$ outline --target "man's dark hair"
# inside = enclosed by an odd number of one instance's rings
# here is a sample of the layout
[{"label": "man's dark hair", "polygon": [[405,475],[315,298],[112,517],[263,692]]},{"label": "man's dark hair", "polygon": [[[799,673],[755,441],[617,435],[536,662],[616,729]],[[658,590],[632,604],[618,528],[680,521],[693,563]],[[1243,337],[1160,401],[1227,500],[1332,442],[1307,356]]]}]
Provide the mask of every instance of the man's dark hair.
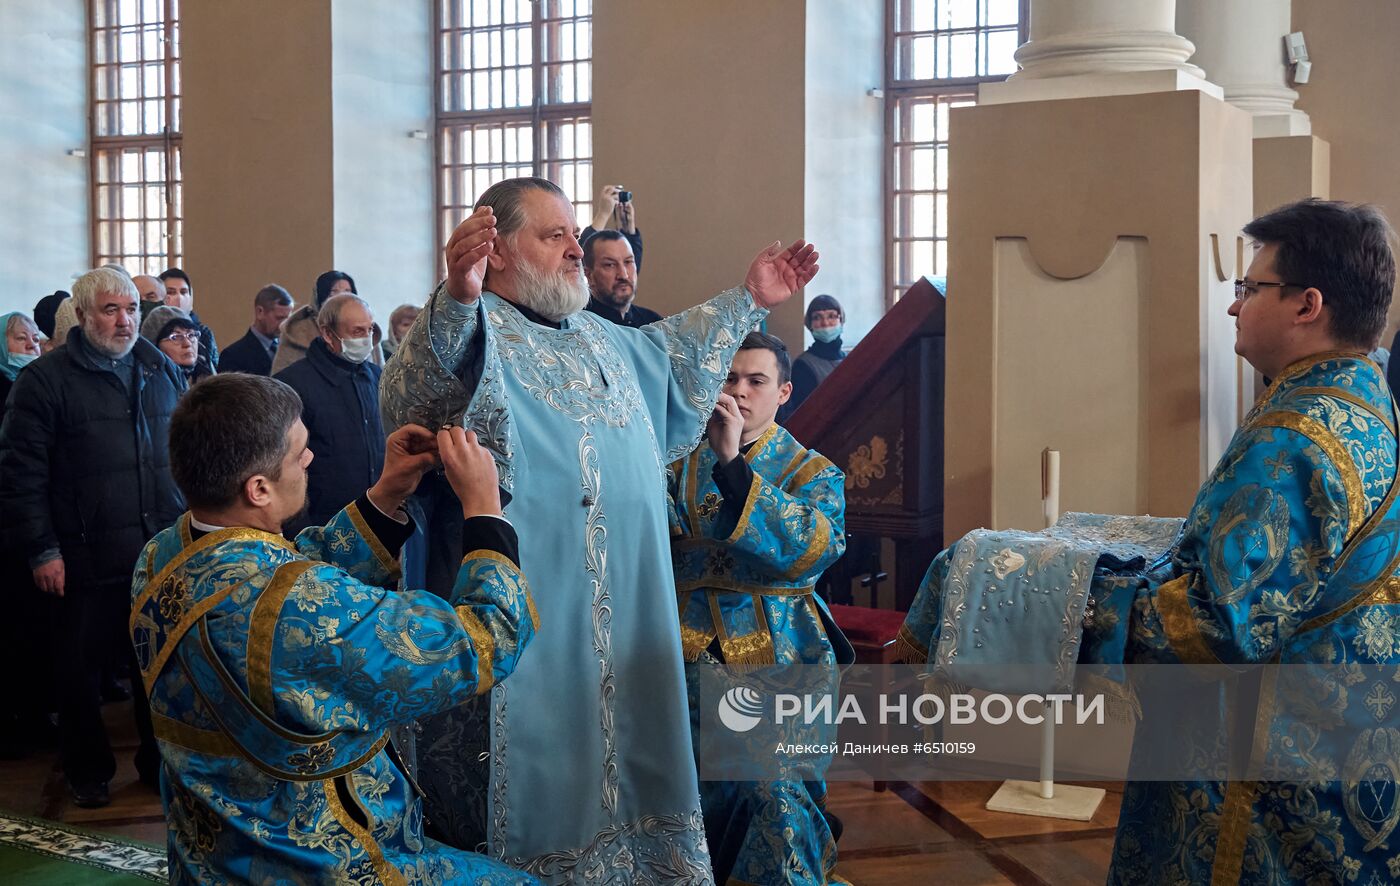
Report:
[{"label": "man's dark hair", "polygon": [[174,278],[182,280],[193,290],[193,285],[188,275],[181,269],[177,267],[172,267],[161,273],[157,278],[164,282]]},{"label": "man's dark hair", "polygon": [[486,189],[477,200],[474,209],[484,206],[491,206],[495,215],[497,235],[504,238],[514,234],[523,227],[525,220],[521,205],[522,199],[527,192],[534,190],[544,191],[568,201],[568,197],[560,187],[546,179],[537,177],[518,177],[497,182]]},{"label": "man's dark hair", "polygon": [[278,305],[290,306],[294,303],[290,294],[285,288],[275,284],[267,284],[255,295],[255,307],[266,310]]},{"label": "man's dark hair", "polygon": [[172,416],[169,432],[169,449],[172,475],[191,508],[220,509],[236,502],[247,479],[258,473],[277,481],[288,446],[287,433],[302,414],[302,400],[290,386],[271,378],[243,373],[229,373],[212,376],[189,390],[180,401]]},{"label": "man's dark hair", "polygon": [[781,339],[773,335],[757,331],[748,334],[740,345],[739,350],[764,349],[773,353],[779,369],[778,385],[789,383],[791,379],[791,361],[787,347]]},{"label": "man's dark hair", "polygon": [[596,244],[601,243],[621,240],[625,241],[626,237],[619,231],[612,229],[604,229],[593,232],[582,244],[583,252],[583,260],[585,268],[590,269],[594,266],[594,252]]},{"label": "man's dark hair", "polygon": [[1246,224],[1243,232],[1258,243],[1277,246],[1275,269],[1282,282],[1319,289],[1330,312],[1330,332],[1341,343],[1368,351],[1376,348],[1387,322],[1387,314],[1396,280],[1396,268],[1392,248],[1395,232],[1382,212],[1373,205],[1308,199],[1281,207]]}]

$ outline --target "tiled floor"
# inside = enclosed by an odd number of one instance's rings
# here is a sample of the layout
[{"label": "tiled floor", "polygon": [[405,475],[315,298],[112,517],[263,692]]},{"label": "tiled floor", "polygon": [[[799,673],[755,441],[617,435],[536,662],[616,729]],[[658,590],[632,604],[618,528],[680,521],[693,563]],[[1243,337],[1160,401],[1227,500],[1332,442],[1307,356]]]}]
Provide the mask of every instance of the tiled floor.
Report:
[{"label": "tiled floor", "polygon": [[[999,784],[990,782],[891,783],[885,792],[875,792],[870,782],[835,782],[830,785],[829,807],[844,823],[838,872],[856,886],[899,886],[934,883],[944,886],[975,886],[979,884],[1102,884],[1105,880],[1122,790],[1112,785],[1093,822],[1079,823],[987,812],[985,804]],[[104,710],[117,751],[119,771],[112,784],[112,805],[100,810],[82,810],[70,805],[54,753],[18,761],[0,761],[0,809],[81,825],[94,830],[161,845],[165,838],[165,823],[158,797],[138,782],[132,763],[135,741],[128,705],[108,705]]]}]

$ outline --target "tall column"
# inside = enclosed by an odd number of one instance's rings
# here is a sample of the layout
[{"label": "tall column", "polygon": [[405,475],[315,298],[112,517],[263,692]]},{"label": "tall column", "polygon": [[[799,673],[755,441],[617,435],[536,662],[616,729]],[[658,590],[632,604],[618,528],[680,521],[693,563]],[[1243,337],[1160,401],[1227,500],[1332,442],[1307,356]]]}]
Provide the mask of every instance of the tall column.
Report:
[{"label": "tall column", "polygon": [[1020,47],[1015,56],[1022,69],[1004,83],[988,84],[981,89],[981,102],[995,104],[1023,101],[1188,90],[1199,90],[1221,98],[1219,89],[1206,81],[1201,68],[1187,62],[1195,50],[1191,42],[1175,32],[1176,0],[1031,0],[1030,41]]},{"label": "tall column", "polygon": [[1226,100],[1253,115],[1255,138],[1307,135],[1312,131],[1308,115],[1294,106],[1299,94],[1288,85],[1288,73],[1284,37],[1291,29],[1291,0],[1181,0],[1177,13],[1178,28],[1197,46],[1194,60],[1204,68],[1209,79],[1223,88]]},{"label": "tall column", "polygon": [[1127,4],[1118,0],[1033,0],[1030,21],[1030,41],[1019,48],[1015,57],[1024,69],[1011,77],[1027,79],[1098,73],[1115,73],[1171,69],[1204,78],[1201,68],[1187,62],[1195,50],[1191,42],[1175,32],[1176,0],[1136,0]]},{"label": "tall column", "polygon": [[1197,487],[1223,452],[1248,401],[1227,312],[1242,242],[1238,232],[1251,213],[1252,119],[1189,62],[1194,46],[1175,32],[1176,0],[1032,0],[1030,41],[1016,53],[1023,70],[1004,83],[983,85],[978,106],[953,111],[950,130],[950,265],[958,270],[948,306],[947,376],[960,380],[945,393],[945,538],[979,526],[1032,528],[1039,525],[1040,452],[1047,447],[1061,451],[1063,509],[1109,513],[1185,514]]}]

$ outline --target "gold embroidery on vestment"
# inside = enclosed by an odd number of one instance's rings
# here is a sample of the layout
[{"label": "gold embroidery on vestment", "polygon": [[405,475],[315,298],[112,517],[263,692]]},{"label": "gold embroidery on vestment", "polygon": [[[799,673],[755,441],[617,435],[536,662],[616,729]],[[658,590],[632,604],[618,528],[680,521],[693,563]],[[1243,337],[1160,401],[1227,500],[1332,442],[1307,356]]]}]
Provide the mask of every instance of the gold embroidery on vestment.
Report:
[{"label": "gold embroidery on vestment", "polygon": [[[387,862],[381,848],[369,829],[355,821],[341,803],[336,786],[336,779],[325,779],[321,785],[331,813],[340,825],[357,840],[364,849],[375,872],[381,882],[395,886],[402,886],[407,883],[402,873]],[[350,797],[355,797],[352,779],[344,779],[341,781]],[[361,809],[365,811],[366,819],[372,823],[372,819],[361,803]]]},{"label": "gold embroidery on vestment", "polygon": [[272,719],[276,715],[274,690],[272,684],[272,660],[274,639],[284,603],[295,582],[314,565],[314,561],[301,560],[279,567],[258,597],[249,618],[246,650],[248,694],[252,704]]},{"label": "gold embroidery on vestment", "polygon": [[400,566],[397,558],[391,555],[385,546],[370,528],[360,511],[357,503],[353,502],[345,508],[345,512],[354,527],[365,540],[372,551],[383,567],[389,574],[392,579],[400,574]]},{"label": "gold embroidery on vestment", "polygon": [[1159,586],[1157,590],[1157,608],[1168,640],[1177,657],[1184,663],[1216,665],[1220,663],[1201,635],[1188,596],[1193,575],[1187,573]]},{"label": "gold embroidery on vestment", "polygon": [[1307,438],[1323,451],[1339,473],[1347,497],[1348,522],[1345,537],[1349,539],[1360,530],[1366,519],[1366,501],[1362,482],[1355,464],[1341,442],[1316,420],[1297,413],[1276,411],[1263,414],[1250,424],[1249,428],[1276,427],[1296,432]]}]

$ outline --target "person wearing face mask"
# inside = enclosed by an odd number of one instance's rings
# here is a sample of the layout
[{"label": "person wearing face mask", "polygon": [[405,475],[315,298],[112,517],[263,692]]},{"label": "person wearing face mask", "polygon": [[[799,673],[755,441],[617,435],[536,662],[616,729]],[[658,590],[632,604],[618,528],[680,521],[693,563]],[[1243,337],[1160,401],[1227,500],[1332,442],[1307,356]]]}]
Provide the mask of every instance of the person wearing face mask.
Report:
[{"label": "person wearing face mask", "polygon": [[20,370],[40,355],[40,332],[34,321],[21,312],[12,312],[0,318],[0,327],[4,333],[4,338],[0,342],[0,417],[3,417],[4,403]]},{"label": "person wearing face mask", "polygon": [[[0,691],[0,759],[19,759],[37,748],[51,745],[57,735],[49,716],[54,706],[54,691],[50,668],[35,668],[34,662],[44,660],[47,646],[52,643],[53,600],[35,587],[22,544],[0,528],[0,583],[6,590],[8,620],[0,628],[0,672],[10,677]],[[19,372],[40,355],[40,329],[23,312],[13,312],[0,318],[0,418],[4,418],[4,404]]]},{"label": "person wearing face mask", "polygon": [[[171,267],[157,277],[164,284],[164,304],[184,311],[197,326],[200,334],[198,357],[201,377],[211,375],[218,370],[220,357],[218,345],[210,328],[202,322],[194,309],[194,293],[192,283],[188,275],[181,268]],[[142,305],[150,304],[139,280],[133,280],[142,296]],[[152,308],[142,308],[143,318]]]},{"label": "person wearing face mask", "polygon": [[806,309],[805,324],[815,342],[792,363],[792,395],[779,411],[779,421],[784,423],[826,378],[845,357],[841,338],[844,326],[844,311],[837,299],[830,295],[823,294],[815,297]]},{"label": "person wearing face mask", "polygon": [[[319,312],[330,297],[343,294],[358,294],[355,280],[347,273],[335,269],[320,274],[315,282],[313,303],[294,310],[281,324],[278,347],[272,362],[271,375],[275,376],[307,355],[309,345],[321,335]],[[383,354],[377,351],[371,355],[370,361],[382,367],[384,362]],[[376,322],[372,333],[376,346],[382,340],[382,332]]]},{"label": "person wearing face mask", "polygon": [[310,435],[310,446],[318,455],[308,470],[308,510],[286,526],[291,537],[307,526],[322,525],[378,480],[385,453],[385,436],[378,403],[381,368],[370,359],[376,348],[374,337],[375,321],[369,305],[356,295],[345,293],[327,297],[318,314],[319,335],[307,345],[306,356],[274,376],[294,389],[303,401],[302,419]]}]

